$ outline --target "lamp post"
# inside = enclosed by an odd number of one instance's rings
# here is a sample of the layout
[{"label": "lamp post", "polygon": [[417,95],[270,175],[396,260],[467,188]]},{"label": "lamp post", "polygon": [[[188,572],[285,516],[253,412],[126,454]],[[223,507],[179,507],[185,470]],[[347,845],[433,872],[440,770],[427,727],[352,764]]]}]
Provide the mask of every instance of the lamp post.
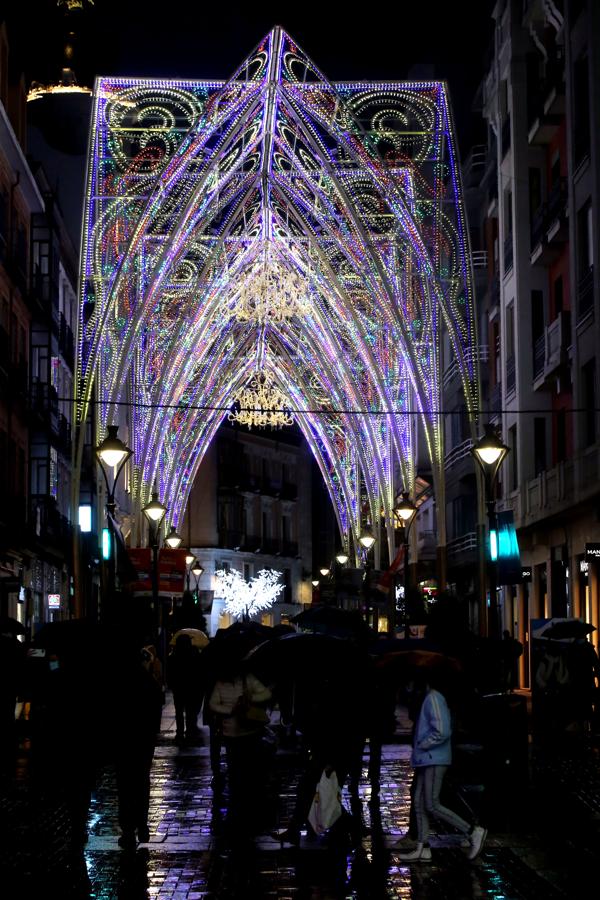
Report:
[{"label": "lamp post", "polygon": [[186,569],[186,591],[189,592],[190,586],[190,572],[192,565],[195,561],[195,557],[189,550],[185,557]]},{"label": "lamp post", "polygon": [[376,539],[368,526],[361,534],[359,538],[359,542],[364,550],[364,569],[363,588],[365,603],[365,619],[368,626],[370,623],[371,601],[370,592],[370,572],[369,551],[374,546]]},{"label": "lamp post", "polygon": [[409,558],[409,532],[417,511],[416,505],[411,501],[407,491],[402,492],[402,499],[394,511],[396,522],[402,529],[403,534],[404,558],[404,593],[405,615],[405,637],[409,637],[410,632],[408,627],[410,626],[408,612],[408,594],[410,583]]},{"label": "lamp post", "polygon": [[195,599],[198,600],[199,598],[199,580],[205,569],[201,565],[197,558],[191,568],[191,572],[195,577]]},{"label": "lamp post", "polygon": [[168,509],[159,501],[157,491],[153,492],[151,501],[141,509],[149,525],[149,543],[152,550],[152,601],[156,623],[158,622],[159,608],[158,573],[158,562],[159,536],[160,526]]},{"label": "lamp post", "polygon": [[[488,558],[488,575],[489,603],[482,617],[486,625],[487,635],[493,638],[499,638],[499,628],[497,604],[497,547],[492,549],[492,542],[497,539],[497,526],[494,487],[500,466],[510,450],[498,437],[496,428],[488,422],[485,426],[485,433],[473,447],[471,452],[480,467],[484,478],[485,498],[488,521],[489,543]],[[485,590],[481,590],[482,599],[485,600]]]},{"label": "lamp post", "polygon": [[[106,485],[107,494],[106,507],[106,512],[110,545],[108,559],[108,584],[105,607],[103,611],[103,618],[114,611],[114,597],[116,589],[115,542],[115,491],[117,483],[126,463],[132,455],[132,451],[118,436],[118,426],[112,425],[107,427],[107,434],[103,441],[96,447],[94,452],[101,469]],[[109,480],[109,470],[113,471],[113,478]]]},{"label": "lamp post", "polygon": [[340,570],[348,561],[349,557],[345,552],[341,551],[335,555],[334,572],[334,583],[335,605],[339,606],[339,576]]},{"label": "lamp post", "polygon": [[165,544],[171,549],[178,549],[182,542],[182,538],[180,534],[176,531],[175,526],[171,526],[169,533],[165,538]]}]

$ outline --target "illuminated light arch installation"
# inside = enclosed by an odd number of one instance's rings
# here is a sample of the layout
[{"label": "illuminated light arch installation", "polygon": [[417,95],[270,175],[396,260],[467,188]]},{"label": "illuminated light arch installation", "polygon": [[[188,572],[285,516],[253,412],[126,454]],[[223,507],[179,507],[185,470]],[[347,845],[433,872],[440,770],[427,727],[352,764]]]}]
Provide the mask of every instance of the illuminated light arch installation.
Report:
[{"label": "illuminated light arch installation", "polygon": [[[411,489],[415,474],[411,415],[420,416],[431,459],[435,490],[443,507],[443,430],[439,371],[441,341],[446,335],[461,374],[466,409],[472,421],[479,407],[476,331],[470,257],[451,114],[444,82],[330,83],[284,31],[276,27],[226,83],[106,78],[96,80],[85,219],[78,352],[77,423],[84,422],[95,382],[100,428],[113,420],[116,402],[131,402],[130,441],[134,451],[134,498],[141,506],[155,481],[175,525],[180,521],[197,469],[213,436],[239,392],[257,371],[264,371],[284,393],[318,461],[349,547],[355,547],[366,505],[373,523],[383,510],[388,539],[392,542],[394,488]],[[275,320],[245,321],[238,315],[241,286],[267,246],[277,247],[277,259],[299,283],[310,286],[300,313]],[[77,452],[82,459],[82,428]]]}]

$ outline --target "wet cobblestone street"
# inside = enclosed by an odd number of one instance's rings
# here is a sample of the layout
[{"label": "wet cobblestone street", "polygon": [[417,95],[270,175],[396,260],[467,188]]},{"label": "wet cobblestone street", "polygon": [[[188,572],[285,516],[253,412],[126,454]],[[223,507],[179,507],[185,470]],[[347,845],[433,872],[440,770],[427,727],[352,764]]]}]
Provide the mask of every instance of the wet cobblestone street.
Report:
[{"label": "wet cobblestone street", "polygon": [[[530,900],[598,896],[594,887],[586,887],[586,878],[597,869],[597,849],[581,809],[586,808],[592,821],[597,815],[598,768],[592,755],[573,771],[586,772],[587,790],[544,807],[538,803],[545,787],[524,798],[519,809],[502,809],[490,824],[489,839],[478,861],[469,862],[461,851],[458,836],[433,836],[433,864],[402,864],[389,844],[408,829],[411,749],[403,741],[385,746],[380,797],[373,798],[364,765],[359,791],[363,834],[359,846],[303,835],[300,847],[281,846],[266,833],[232,845],[226,838],[227,794],[219,796],[212,789],[206,732],[195,747],[177,747],[167,708],[153,766],[150,817],[151,840],[130,854],[118,848],[117,799],[113,772],[107,768],[92,799],[89,818],[89,840],[82,858],[73,858],[68,851],[68,826],[57,809],[31,799],[23,788],[6,792],[3,801],[3,885],[11,872],[21,886],[3,893],[4,898],[43,897],[153,900],[157,898],[263,898],[321,900],[332,898],[389,898]],[[278,752],[271,767],[269,793],[273,799],[263,810],[274,828],[285,826],[293,803],[297,772],[296,755]],[[578,841],[574,821],[588,836],[587,842]],[[573,818],[558,828],[556,817],[569,814]],[[560,770],[566,785],[569,766],[563,759]],[[557,781],[557,769],[546,766],[549,779]],[[350,798],[345,793],[344,804],[350,810]]]}]

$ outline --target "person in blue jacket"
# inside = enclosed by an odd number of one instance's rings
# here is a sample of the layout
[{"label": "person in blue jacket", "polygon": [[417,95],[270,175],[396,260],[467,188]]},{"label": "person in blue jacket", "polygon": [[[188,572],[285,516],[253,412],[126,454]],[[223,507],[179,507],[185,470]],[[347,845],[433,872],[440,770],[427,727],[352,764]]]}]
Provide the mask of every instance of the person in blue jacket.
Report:
[{"label": "person in blue jacket", "polygon": [[417,845],[415,849],[399,852],[399,858],[404,861],[431,862],[432,856],[429,841],[429,816],[433,817],[451,826],[468,837],[467,857],[471,860],[475,859],[481,851],[488,831],[479,825],[471,824],[440,802],[440,794],[445,774],[452,761],[451,739],[452,735],[451,715],[446,699],[438,688],[436,672],[427,675],[427,690],[417,718],[413,740],[412,765],[414,769],[414,782],[412,794],[417,828]]}]

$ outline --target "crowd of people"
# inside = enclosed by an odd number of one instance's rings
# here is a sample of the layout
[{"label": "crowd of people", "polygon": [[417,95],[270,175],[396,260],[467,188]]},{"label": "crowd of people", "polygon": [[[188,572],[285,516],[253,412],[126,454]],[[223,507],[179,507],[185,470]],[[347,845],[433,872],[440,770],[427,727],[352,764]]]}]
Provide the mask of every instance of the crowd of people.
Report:
[{"label": "crowd of people", "polygon": [[[467,820],[440,799],[447,771],[452,764],[453,725],[469,717],[481,674],[481,657],[471,634],[433,620],[426,655],[459,661],[455,669],[430,665],[387,668],[381,662],[390,658],[377,647],[355,647],[326,669],[315,662],[324,642],[313,639],[312,669],[280,671],[275,664],[254,666],[248,650],[266,637],[259,627],[248,623],[220,631],[210,641],[197,618],[189,629],[179,620],[167,658],[161,662],[152,639],[133,627],[109,632],[95,625],[51,628],[25,652],[25,646],[5,625],[2,636],[2,775],[9,778],[14,770],[19,734],[15,724],[15,702],[25,703],[31,787],[68,808],[73,846],[82,847],[87,839],[87,817],[91,797],[102,768],[113,765],[116,777],[121,849],[132,850],[150,839],[148,818],[152,764],[167,686],[173,694],[177,746],[191,746],[204,741],[198,718],[208,727],[213,794],[218,798],[226,789],[229,813],[227,825],[231,841],[269,829],[282,845],[299,843],[302,829],[307,828],[316,787],[322,775],[335,772],[338,786],[347,785],[352,810],[343,810],[335,829],[353,841],[360,841],[360,805],[358,788],[365,749],[369,751],[368,771],[371,796],[378,796],[382,745],[393,736],[398,700],[406,704],[413,724],[411,832],[394,846],[403,861],[425,863],[432,859],[429,834],[431,816],[464,836],[464,852],[474,860],[484,846],[486,831],[475,815]],[[292,734],[300,767],[296,797],[286,828],[270,829],[277,815],[265,798],[269,764],[278,741],[289,740]],[[503,690],[512,691],[515,664],[523,650],[505,634],[497,658],[505,664]],[[592,645],[588,644],[584,699],[588,702],[600,671]],[[460,673],[461,692],[456,693],[456,671]],[[271,718],[279,724],[275,738]]]}]

